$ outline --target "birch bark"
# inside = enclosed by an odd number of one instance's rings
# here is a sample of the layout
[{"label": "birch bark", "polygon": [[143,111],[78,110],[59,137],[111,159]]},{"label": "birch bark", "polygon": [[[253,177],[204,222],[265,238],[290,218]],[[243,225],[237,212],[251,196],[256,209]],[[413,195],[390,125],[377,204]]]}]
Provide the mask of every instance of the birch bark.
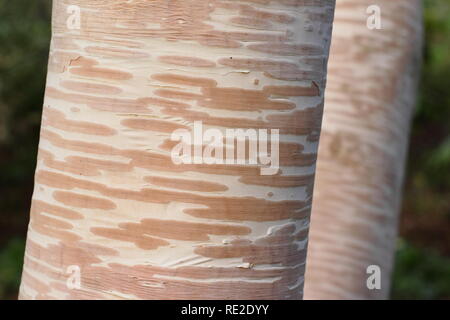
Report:
[{"label": "birch bark", "polygon": [[[305,299],[383,299],[389,297],[390,279],[397,235],[397,225],[411,117],[415,101],[419,68],[421,59],[422,19],[421,0],[342,0],[337,3],[329,68],[324,117],[319,152],[308,253],[305,292]],[[381,289],[368,290],[367,283],[369,277],[370,285],[374,284],[373,271],[368,274],[366,269],[373,264],[381,269]],[[367,27],[376,25],[372,15],[377,13],[377,6],[381,15],[381,29],[371,29]]]},{"label": "birch bark", "polygon": [[[311,204],[313,180],[323,106],[326,70],[335,0],[258,0],[236,1],[204,0],[70,0],[54,0],[52,41],[35,186],[20,297],[24,299],[297,299],[302,298],[308,224]],[[261,175],[260,165],[173,164],[171,134],[178,129],[192,130],[195,121],[201,121],[204,128],[223,130],[237,128],[270,130],[280,129],[279,149],[280,171],[275,175]]]}]

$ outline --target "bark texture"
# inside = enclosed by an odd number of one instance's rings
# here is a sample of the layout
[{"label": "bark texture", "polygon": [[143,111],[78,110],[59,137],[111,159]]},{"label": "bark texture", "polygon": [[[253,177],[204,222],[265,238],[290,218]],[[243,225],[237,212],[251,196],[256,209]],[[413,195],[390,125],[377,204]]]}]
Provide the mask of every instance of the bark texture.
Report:
[{"label": "bark texture", "polygon": [[[26,299],[296,299],[302,298],[306,250],[313,181],[322,114],[326,69],[334,9],[334,0],[258,0],[236,1],[204,0],[54,0],[52,41],[35,186],[20,297]],[[171,159],[171,132],[181,128],[192,129],[194,121],[202,121],[205,127],[223,130],[230,128],[280,129],[280,172],[273,176],[262,176],[257,165],[174,165]],[[80,30],[67,29],[68,7],[76,5],[81,9]],[[67,284],[74,266],[81,269],[81,289],[70,289]]]},{"label": "bark texture", "polygon": [[[327,93],[319,153],[308,253],[305,292],[305,299],[380,299],[388,297],[397,232],[397,225],[404,171],[405,157],[408,143],[411,113],[414,105],[420,60],[422,32],[421,28],[422,18],[421,2],[417,0],[342,0],[337,2],[332,45],[329,65]],[[365,273],[369,265],[378,265],[381,269],[381,290],[369,290],[365,284],[370,274]],[[366,11],[370,5],[378,5],[381,10],[382,29],[371,30],[365,26],[369,15]]]}]

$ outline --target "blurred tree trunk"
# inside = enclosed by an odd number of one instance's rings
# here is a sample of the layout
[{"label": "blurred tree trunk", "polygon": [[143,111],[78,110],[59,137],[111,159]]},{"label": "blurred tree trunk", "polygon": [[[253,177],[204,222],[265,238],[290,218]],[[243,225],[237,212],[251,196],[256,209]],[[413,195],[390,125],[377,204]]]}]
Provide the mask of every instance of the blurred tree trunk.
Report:
[{"label": "blurred tree trunk", "polygon": [[[421,2],[417,0],[342,0],[337,3],[329,68],[324,118],[319,153],[308,253],[305,292],[305,299],[380,299],[389,297],[390,280],[396,243],[398,214],[400,205],[411,116],[415,101],[419,67],[421,62],[422,13]],[[366,269],[372,265],[378,266],[381,271],[381,289],[368,290],[366,281],[375,271]],[[369,27],[376,25],[372,15],[377,9],[374,4],[381,9],[381,29],[365,27],[367,18]],[[374,284],[373,276],[369,281],[369,285]]]},{"label": "blurred tree trunk", "polygon": [[[142,299],[297,299],[302,297],[306,239],[312,195],[313,178],[322,115],[326,68],[334,9],[334,0],[269,0],[265,1],[161,0],[109,0],[54,0],[53,17],[53,34],[35,185],[20,298],[25,299]],[[262,176],[258,165],[175,165],[171,159],[171,135],[175,129],[192,129],[194,121],[202,121],[205,127],[223,130],[227,128],[280,129],[280,174]]]}]

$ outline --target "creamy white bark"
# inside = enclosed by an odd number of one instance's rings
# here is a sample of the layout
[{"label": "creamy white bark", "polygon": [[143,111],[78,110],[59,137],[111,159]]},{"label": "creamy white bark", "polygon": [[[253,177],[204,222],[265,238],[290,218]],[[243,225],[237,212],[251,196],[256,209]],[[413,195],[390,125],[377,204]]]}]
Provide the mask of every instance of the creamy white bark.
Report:
[{"label": "creamy white bark", "polygon": [[[381,299],[389,297],[390,278],[397,234],[397,224],[409,134],[410,120],[415,100],[420,60],[422,30],[421,0],[342,0],[337,3],[329,68],[323,125],[321,136],[308,252],[305,291],[305,299]],[[369,290],[366,283],[370,275],[365,272],[371,264],[381,268],[381,290]],[[377,6],[381,15],[381,29],[367,28],[367,19],[370,26],[377,25],[371,16],[377,12]]]},{"label": "creamy white bark", "polygon": [[[304,268],[313,179],[322,112],[326,70],[334,7],[334,0],[276,0],[218,1],[212,0],[146,1],[54,0],[53,33],[37,170],[21,293],[22,299],[121,299],[297,299],[302,297]],[[195,121],[202,121],[204,128],[280,129],[280,173],[272,176],[261,176],[259,165],[174,165],[170,155],[174,144],[169,139],[176,129],[192,129]],[[80,266],[81,285],[79,289],[68,288],[70,266]],[[78,30],[77,9],[81,17]]]}]

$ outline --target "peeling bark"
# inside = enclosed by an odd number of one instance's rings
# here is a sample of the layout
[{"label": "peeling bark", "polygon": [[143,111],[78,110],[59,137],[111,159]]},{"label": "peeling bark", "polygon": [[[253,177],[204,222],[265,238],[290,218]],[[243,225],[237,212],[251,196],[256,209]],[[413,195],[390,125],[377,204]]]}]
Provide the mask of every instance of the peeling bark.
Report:
[{"label": "peeling bark", "polygon": [[[24,299],[297,299],[302,298],[308,224],[311,205],[313,178],[322,115],[326,70],[334,9],[334,0],[255,0],[239,1],[199,0],[149,1],[53,0],[53,32],[35,186],[20,297]],[[280,129],[280,173],[272,176],[261,176],[259,166],[190,164],[175,165],[171,160],[171,134],[175,129],[193,128],[195,121],[202,121],[205,127],[223,129],[231,128]],[[81,288],[66,285],[77,275],[69,273],[79,267]],[[76,17],[67,18],[77,12],[80,7],[79,31]]]}]

